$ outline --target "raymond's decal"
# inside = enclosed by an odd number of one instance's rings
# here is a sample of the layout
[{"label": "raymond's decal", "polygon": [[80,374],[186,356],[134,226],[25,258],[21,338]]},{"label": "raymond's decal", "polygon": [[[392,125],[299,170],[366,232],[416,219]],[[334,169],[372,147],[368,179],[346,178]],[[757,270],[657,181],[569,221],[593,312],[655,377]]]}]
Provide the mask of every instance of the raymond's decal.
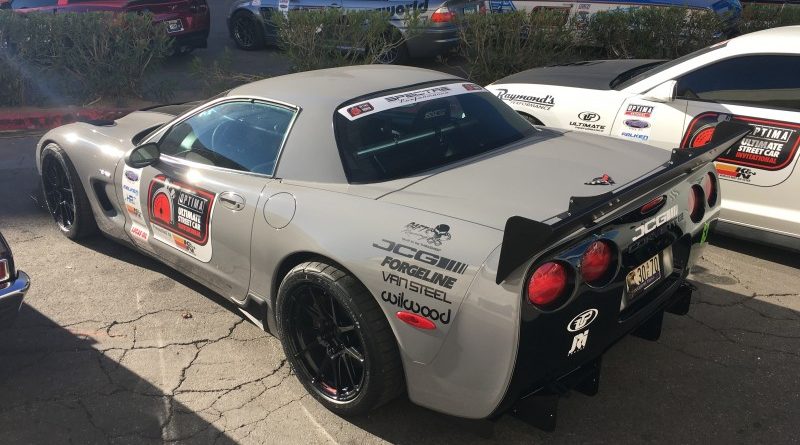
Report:
[{"label": "raymond's decal", "polygon": [[136,169],[125,166],[123,171],[122,182],[122,191],[125,208],[131,219],[135,223],[144,224],[144,220],[141,207],[140,186],[140,177],[142,169]]},{"label": "raymond's decal", "polygon": [[798,146],[800,145],[800,124],[714,112],[706,112],[698,115],[690,122],[681,144],[682,148],[695,148],[703,146],[711,140],[717,124],[722,121],[731,121],[748,124],[752,129],[751,133],[743,138],[740,143],[731,147],[718,158],[717,170],[721,179],[747,183],[759,186],[774,186],[786,180],[792,172],[797,161]]},{"label": "raymond's decal", "polygon": [[210,226],[215,194],[162,175],[157,175],[150,183],[148,194],[148,208],[152,225],[154,229],[153,234],[154,238],[204,262],[210,261],[211,257]]},{"label": "raymond's decal", "polygon": [[551,109],[555,104],[554,97],[550,95],[540,96],[536,96],[512,93],[511,93],[506,89],[498,89],[498,98],[506,102],[531,108],[546,110]]}]

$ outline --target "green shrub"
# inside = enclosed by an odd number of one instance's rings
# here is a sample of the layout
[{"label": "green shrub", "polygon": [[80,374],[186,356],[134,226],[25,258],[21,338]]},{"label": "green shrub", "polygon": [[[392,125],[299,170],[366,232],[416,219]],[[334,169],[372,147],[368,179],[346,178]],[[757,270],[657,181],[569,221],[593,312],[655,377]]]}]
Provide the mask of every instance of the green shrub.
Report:
[{"label": "green shrub", "polygon": [[800,6],[787,4],[777,5],[755,4],[746,4],[743,9],[742,16],[737,28],[740,33],[748,33],[765,29],[783,26],[796,25],[800,24]]},{"label": "green shrub", "polygon": [[602,11],[593,15],[589,21],[584,37],[589,44],[600,47],[608,58],[645,58],[670,59],[679,57],[714,43],[724,38],[725,32],[725,23],[715,14],[704,11],[692,11],[688,14],[685,8],[648,7],[635,9]]},{"label": "green shrub", "polygon": [[3,10],[0,14],[0,47],[3,66],[0,70],[0,77],[7,76],[16,77],[22,88],[9,91],[4,85],[0,91],[0,104],[9,105],[28,104],[54,104],[92,101],[101,99],[121,103],[125,98],[142,97],[146,75],[170,53],[171,39],[167,36],[163,24],[153,23],[151,15],[98,13],[72,14],[29,13],[22,15]]},{"label": "green shrub", "polygon": [[419,28],[419,14],[407,15],[405,19],[406,31],[402,33],[389,22],[391,16],[388,12],[378,11],[348,11],[345,15],[335,9],[290,11],[286,14],[275,14],[272,19],[278,31],[278,39],[281,47],[289,58],[295,71],[303,71],[349,65],[383,63],[387,57],[393,58],[393,52],[398,51],[402,59],[406,42],[415,36]]},{"label": "green shrub", "polygon": [[566,20],[563,14],[556,11],[539,11],[530,13],[518,12],[499,14],[470,14],[463,17],[460,24],[461,44],[459,52],[466,62],[465,73],[469,79],[480,84],[486,84],[513,73],[535,67],[574,60],[579,56],[574,21]]}]

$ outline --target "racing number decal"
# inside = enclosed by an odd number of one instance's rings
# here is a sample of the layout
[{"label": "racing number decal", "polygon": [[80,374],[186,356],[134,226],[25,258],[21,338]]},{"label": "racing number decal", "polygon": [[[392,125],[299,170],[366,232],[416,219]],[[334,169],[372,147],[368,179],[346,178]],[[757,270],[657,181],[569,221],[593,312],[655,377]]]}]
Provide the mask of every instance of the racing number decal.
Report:
[{"label": "racing number decal", "polygon": [[148,192],[148,208],[152,225],[154,238],[186,254],[204,262],[210,261],[212,248],[210,240],[210,224],[215,194],[206,190],[191,186],[180,181],[159,174],[151,181]]},{"label": "racing number decal", "polygon": [[797,159],[797,153],[800,142],[800,124],[713,112],[698,114],[690,123],[681,143],[681,148],[695,148],[703,146],[711,140],[717,123],[721,121],[729,120],[750,125],[752,132],[737,145],[731,147],[718,158],[716,166],[720,178],[760,186],[774,186],[786,180],[792,171]]}]

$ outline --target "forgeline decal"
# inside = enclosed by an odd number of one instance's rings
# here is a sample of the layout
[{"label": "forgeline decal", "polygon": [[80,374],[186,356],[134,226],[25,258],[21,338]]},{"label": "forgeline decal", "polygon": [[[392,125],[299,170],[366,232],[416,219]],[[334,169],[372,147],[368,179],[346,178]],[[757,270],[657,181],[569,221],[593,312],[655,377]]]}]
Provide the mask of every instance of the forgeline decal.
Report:
[{"label": "forgeline decal", "polygon": [[[571,346],[568,352],[568,356],[572,355],[577,352],[583,350],[587,345],[589,333],[588,327],[597,317],[599,314],[599,310],[592,308],[582,312],[573,318],[567,325],[567,331],[573,333],[580,332],[573,337]],[[579,332],[585,329],[585,331]]]},{"label": "forgeline decal", "polygon": [[598,113],[592,112],[582,112],[577,115],[579,120],[571,121],[568,124],[575,129],[601,133],[605,132],[607,125],[595,123],[601,119],[601,117]]},{"label": "forgeline decal", "polygon": [[125,209],[130,216],[132,221],[141,225],[145,224],[141,208],[140,181],[141,169],[135,169],[125,166],[123,171],[122,182],[122,187]]},{"label": "forgeline decal", "polygon": [[195,187],[162,175],[158,175],[151,181],[148,191],[148,208],[153,229],[153,237],[162,242],[204,262],[210,261],[212,252],[212,244],[210,240],[210,226],[215,194],[206,190]]},{"label": "forgeline decal", "polygon": [[462,94],[466,94],[485,91],[485,89],[477,84],[467,83],[454,83],[389,95],[370,99],[367,101],[341,108],[337,111],[344,117],[351,121],[382,111],[436,98],[442,98]]},{"label": "forgeline decal", "polygon": [[452,289],[457,280],[456,278],[422,267],[410,264],[401,260],[386,256],[380,266],[387,267],[392,270],[408,276],[414,278],[430,283],[431,285],[443,287],[447,289]]},{"label": "forgeline decal", "polygon": [[441,246],[443,242],[448,241],[453,238],[450,232],[450,226],[446,224],[440,224],[435,227],[430,227],[426,225],[412,222],[405,226],[401,233],[408,236],[413,239],[413,241],[423,241],[429,245],[437,247]]},{"label": "forgeline decal", "polygon": [[513,93],[509,93],[507,89],[498,89],[498,93],[497,96],[502,100],[514,104],[538,109],[547,110],[551,109],[555,104],[554,97],[550,95],[540,97]]},{"label": "forgeline decal", "polygon": [[636,241],[652,232],[659,227],[666,224],[679,216],[679,211],[677,205],[673,205],[673,206],[660,213],[656,216],[635,227],[634,230],[637,234],[632,239],[632,241]]},{"label": "forgeline decal", "polygon": [[680,145],[684,148],[696,148],[707,144],[711,139],[717,124],[723,121],[730,121],[748,124],[752,129],[751,133],[743,138],[740,143],[731,147],[717,159],[717,168],[720,178],[760,186],[771,186],[779,184],[788,178],[797,162],[798,148],[800,144],[800,124],[715,112],[707,112],[697,115],[690,123]]},{"label": "forgeline decal", "polygon": [[433,321],[437,321],[443,324],[449,324],[451,319],[451,308],[445,311],[441,311],[419,303],[405,296],[404,292],[394,293],[387,291],[381,291],[381,299],[393,306],[420,315]]}]

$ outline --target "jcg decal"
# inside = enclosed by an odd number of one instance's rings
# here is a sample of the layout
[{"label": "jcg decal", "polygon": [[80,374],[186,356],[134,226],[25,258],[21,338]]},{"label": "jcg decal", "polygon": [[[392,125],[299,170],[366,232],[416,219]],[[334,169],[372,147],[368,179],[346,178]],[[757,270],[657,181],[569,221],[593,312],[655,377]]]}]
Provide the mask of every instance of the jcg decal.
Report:
[{"label": "jcg decal", "polygon": [[154,230],[152,237],[206,263],[211,259],[210,224],[215,194],[203,189],[191,186],[180,181],[159,174],[150,183],[148,194],[148,207],[151,223],[162,230]]},{"label": "jcg decal", "polygon": [[786,180],[796,164],[798,148],[800,144],[800,124],[712,112],[697,115],[689,125],[681,143],[682,148],[695,148],[703,146],[711,140],[717,123],[728,120],[747,124],[752,128],[751,133],[743,138],[739,144],[733,146],[722,154],[717,160],[728,165],[717,164],[721,179],[747,183],[759,186],[774,186]]}]

